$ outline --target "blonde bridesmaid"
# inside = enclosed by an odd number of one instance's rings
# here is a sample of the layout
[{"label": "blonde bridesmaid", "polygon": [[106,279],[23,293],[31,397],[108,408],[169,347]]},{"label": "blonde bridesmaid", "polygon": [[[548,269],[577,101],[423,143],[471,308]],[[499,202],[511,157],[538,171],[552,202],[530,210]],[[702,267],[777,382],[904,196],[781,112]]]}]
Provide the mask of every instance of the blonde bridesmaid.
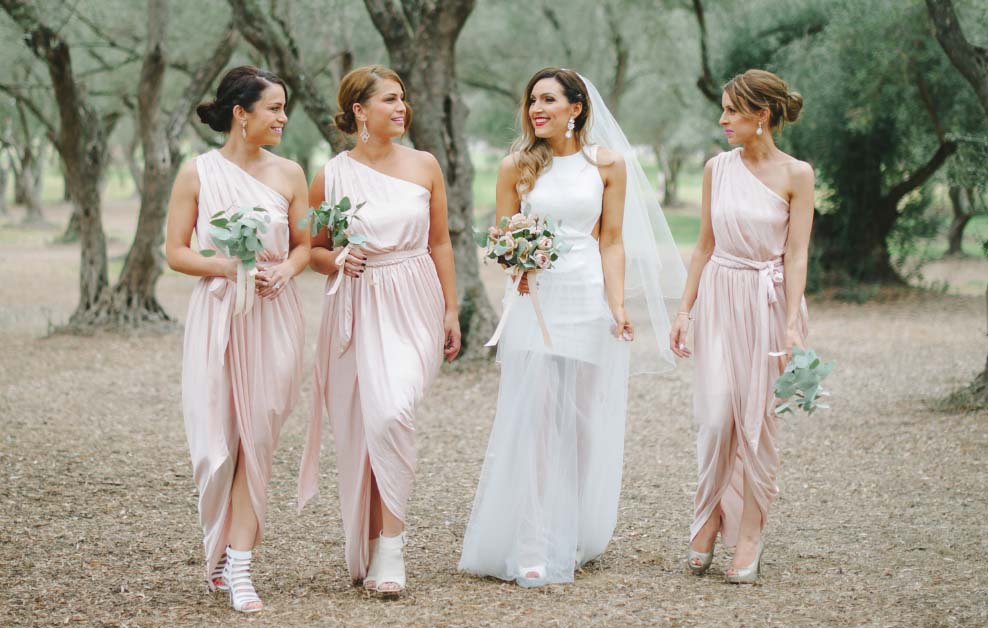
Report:
[{"label": "blonde bridesmaid", "polygon": [[394,595],[405,589],[404,549],[407,506],[415,473],[414,408],[437,373],[443,357],[451,361],[459,353],[460,337],[452,247],[449,235],[443,175],[434,156],[395,143],[409,128],[412,114],[401,78],[392,70],[375,65],[356,69],[343,78],[339,90],[336,123],[345,134],[359,133],[356,147],[333,158],[312,181],[309,198],[312,207],[331,197],[348,196],[354,204],[363,203],[352,230],[368,239],[364,246],[352,249],[340,266],[325,229],[313,239],[312,268],[328,276],[327,288],[336,273],[344,273],[337,292],[325,296],[315,367],[315,398],[299,481],[300,510],[317,491],[322,414],[328,414],[334,432],[347,565],[353,581],[363,581],[364,588]]},{"label": "blonde bridesmaid", "polygon": [[[814,201],[814,174],[811,166],[779,150],[772,135],[799,117],[803,99],[774,74],[761,70],[750,70],[731,79],[723,88],[721,125],[729,143],[740,147],[708,160],[704,170],[700,237],[691,260],[687,283],[676,320],[670,334],[671,349],[682,358],[692,355],[685,343],[690,320],[694,322],[695,353],[694,413],[697,426],[698,481],[687,566],[695,574],[702,575],[710,566],[718,531],[725,546],[736,548],[731,568],[725,573],[728,583],[749,583],[757,581],[764,543],[762,533],[771,503],[777,495],[776,477],[779,465],[773,385],[795,345],[802,348],[807,329],[804,292]],[[786,354],[780,358],[769,355],[778,352]]]},{"label": "blonde bridesmaid", "polygon": [[[282,423],[297,402],[301,372],[304,330],[299,296],[293,279],[309,262],[308,232],[295,226],[305,215],[307,198],[305,176],[298,164],[265,151],[262,146],[279,144],[286,121],[287,88],[275,74],[244,65],[229,71],[219,85],[215,101],[198,106],[197,113],[213,130],[228,134],[225,144],[184,164],[175,180],[168,212],[166,250],[168,265],[178,272],[201,277],[192,292],[185,328],[182,380],[184,422],[199,496],[199,515],[204,534],[205,574],[210,589],[228,591],[235,610],[255,613],[263,608],[250,576],[252,551],[262,540],[273,454]],[[260,239],[264,251],[257,257],[256,296],[249,310],[237,312],[238,274],[244,286],[249,286],[243,267],[221,252],[206,258],[197,249],[217,249],[210,235],[210,220],[214,213],[242,207],[263,207],[272,222]],[[197,250],[191,247],[192,232],[196,232]]]}]

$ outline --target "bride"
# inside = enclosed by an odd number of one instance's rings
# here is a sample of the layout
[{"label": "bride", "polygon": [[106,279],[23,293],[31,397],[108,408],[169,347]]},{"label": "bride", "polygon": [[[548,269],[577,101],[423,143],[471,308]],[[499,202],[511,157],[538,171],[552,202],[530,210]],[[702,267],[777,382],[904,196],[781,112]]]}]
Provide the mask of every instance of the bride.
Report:
[{"label": "bride", "polygon": [[536,73],[527,84],[520,113],[522,134],[500,166],[496,196],[497,220],[517,214],[524,202],[533,214],[551,218],[571,248],[546,271],[524,276],[516,291],[538,298],[551,342],[544,342],[533,306],[536,300],[506,293],[505,301],[514,300],[497,347],[501,376],[496,414],[458,569],[478,575],[493,576],[527,586],[573,581],[574,570],[604,552],[615,527],[620,486],[628,379],[630,374],[666,370],[675,360],[664,341],[670,326],[662,295],[679,294],[686,273],[647,180],[631,148],[594,86],[572,70],[547,68]]}]

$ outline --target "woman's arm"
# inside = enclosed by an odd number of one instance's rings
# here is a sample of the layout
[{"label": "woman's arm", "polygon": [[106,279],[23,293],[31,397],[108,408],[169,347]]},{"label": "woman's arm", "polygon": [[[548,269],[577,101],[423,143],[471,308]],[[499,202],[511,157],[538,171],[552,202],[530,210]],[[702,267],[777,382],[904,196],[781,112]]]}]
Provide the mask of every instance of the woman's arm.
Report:
[{"label": "woman's arm", "polygon": [[276,265],[259,271],[256,276],[258,294],[264,298],[273,298],[279,295],[287,286],[290,280],[303,271],[309,263],[311,246],[309,230],[299,224],[305,217],[308,209],[305,173],[297,163],[289,161],[282,166],[285,170],[284,174],[289,180],[292,192],[288,210],[289,254],[286,260]]},{"label": "woman's arm", "polygon": [[673,321],[670,333],[670,347],[675,355],[685,358],[690,357],[691,351],[686,346],[686,338],[690,321],[689,314],[697,297],[700,278],[704,267],[709,260],[715,248],[715,241],[711,221],[711,198],[713,158],[705,163],[702,187],[701,212],[701,225],[698,240],[690,259],[687,278],[676,319]]},{"label": "woman's arm", "polygon": [[808,249],[810,240],[814,210],[814,197],[815,177],[812,167],[804,162],[798,162],[791,167],[791,193],[788,237],[784,253],[784,287],[786,298],[786,315],[787,333],[786,350],[791,351],[793,345],[803,347],[800,320],[800,312],[804,294],[808,263]]},{"label": "woman's arm", "polygon": [[197,222],[199,181],[195,161],[191,159],[181,167],[173,185],[168,207],[165,245],[166,259],[170,269],[192,276],[223,277],[236,281],[237,260],[217,256],[206,257],[191,249],[191,238]]},{"label": "woman's arm", "polygon": [[626,316],[624,308],[625,254],[623,239],[623,223],[626,189],[626,166],[622,156],[612,151],[601,148],[598,152],[599,167],[603,175],[605,186],[603,196],[599,240],[599,247],[606,293],[608,304],[617,325],[615,335],[619,337],[627,335],[629,339],[633,338],[633,329]]},{"label": "woman's arm", "polygon": [[430,253],[437,272],[445,302],[444,327],[445,332],[444,355],[450,363],[460,352],[461,337],[458,318],[459,314],[453,249],[449,232],[447,206],[444,177],[438,162],[431,153],[423,153],[428,160],[431,182],[429,243]]}]

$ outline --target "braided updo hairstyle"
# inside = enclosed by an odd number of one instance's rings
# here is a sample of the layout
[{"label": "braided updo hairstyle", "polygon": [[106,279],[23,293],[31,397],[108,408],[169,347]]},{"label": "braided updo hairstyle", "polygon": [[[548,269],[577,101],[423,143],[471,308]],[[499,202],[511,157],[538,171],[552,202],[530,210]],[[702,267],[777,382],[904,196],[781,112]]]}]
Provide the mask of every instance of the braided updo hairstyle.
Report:
[{"label": "braided updo hairstyle", "polygon": [[738,111],[744,115],[755,116],[758,110],[766,109],[770,111],[769,127],[773,130],[782,130],[786,122],[795,122],[799,117],[803,104],[803,98],[798,92],[790,91],[787,83],[778,76],[768,71],[757,69],[750,69],[743,73],[735,76],[722,87]]},{"label": "braided updo hairstyle", "polygon": [[[358,125],[353,109],[353,105],[359,103],[364,105],[376,92],[378,82],[383,79],[393,80],[401,87],[403,99],[407,98],[407,91],[403,82],[399,75],[393,70],[384,66],[375,64],[354,69],[345,75],[340,84],[337,97],[339,111],[335,114],[334,121],[336,125],[343,133],[352,134],[357,132]],[[411,125],[413,114],[411,105],[405,99],[404,127],[406,131]]]},{"label": "braided updo hairstyle", "polygon": [[200,104],[195,110],[201,121],[217,132],[226,133],[231,130],[233,119],[233,108],[239,104],[244,110],[251,112],[255,103],[259,100],[264,90],[272,85],[280,85],[284,90],[287,101],[289,91],[284,81],[273,73],[251,66],[239,66],[228,71],[221,80],[214,100]]}]

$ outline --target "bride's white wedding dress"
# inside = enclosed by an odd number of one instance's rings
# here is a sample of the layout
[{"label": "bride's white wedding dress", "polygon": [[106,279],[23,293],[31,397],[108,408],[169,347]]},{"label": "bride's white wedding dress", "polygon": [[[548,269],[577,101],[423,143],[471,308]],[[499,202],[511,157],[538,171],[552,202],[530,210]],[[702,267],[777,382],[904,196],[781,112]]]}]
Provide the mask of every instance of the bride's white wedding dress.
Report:
[{"label": "bride's white wedding dress", "polygon": [[[536,274],[538,296],[553,347],[546,347],[529,297],[519,297],[511,311],[497,349],[501,375],[496,414],[459,565],[461,571],[534,585],[573,581],[574,569],[603,553],[615,527],[622,472],[623,446],[629,367],[629,343],[612,335],[614,323],[606,298],[600,252],[593,231],[601,216],[604,185],[596,164],[596,146],[575,154],[554,158],[527,196],[533,214],[550,217],[573,248],[559,257],[553,268]],[[540,575],[536,578],[524,578],[529,571]]]}]

